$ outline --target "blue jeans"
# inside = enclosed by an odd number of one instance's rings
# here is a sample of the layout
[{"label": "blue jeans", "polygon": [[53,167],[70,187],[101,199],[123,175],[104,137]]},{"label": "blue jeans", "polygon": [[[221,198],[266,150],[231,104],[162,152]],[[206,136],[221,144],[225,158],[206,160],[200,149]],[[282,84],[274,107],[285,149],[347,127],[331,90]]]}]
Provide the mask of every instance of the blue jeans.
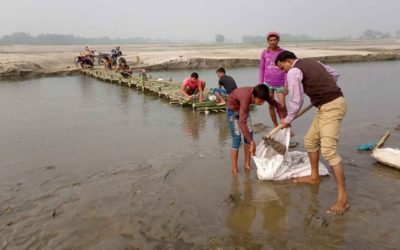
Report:
[{"label": "blue jeans", "polygon": [[227,93],[225,89],[221,88],[213,88],[212,90],[213,94],[218,93],[223,96],[227,96]]},{"label": "blue jeans", "polygon": [[[242,138],[241,133],[239,122],[239,113],[228,108],[227,111],[227,115],[231,132],[232,140],[232,149],[237,150],[240,148]],[[249,113],[247,121],[247,125],[249,129],[251,137],[253,137],[252,125],[251,120],[250,114]],[[250,143],[244,136],[244,143],[246,144],[250,144]]]}]

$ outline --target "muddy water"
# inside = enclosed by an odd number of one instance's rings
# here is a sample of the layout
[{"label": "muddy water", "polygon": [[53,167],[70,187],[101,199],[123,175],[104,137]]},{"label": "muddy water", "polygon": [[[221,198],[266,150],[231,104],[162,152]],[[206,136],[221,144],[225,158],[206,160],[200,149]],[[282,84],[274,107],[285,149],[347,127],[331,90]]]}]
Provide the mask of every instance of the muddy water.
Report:
[{"label": "muddy water", "polygon": [[[334,65],[343,74],[340,83],[347,98],[349,109],[342,129],[340,150],[345,162],[348,188],[352,208],[346,215],[338,217],[326,216],[324,211],[334,201],[336,193],[333,177],[324,178],[319,186],[295,185],[288,181],[272,183],[258,181],[254,171],[247,176],[242,170],[238,178],[231,178],[229,153],[230,143],[229,131],[224,114],[200,115],[191,111],[172,106],[156,97],[144,95],[134,90],[82,77],[49,78],[20,82],[1,82],[0,87],[0,172],[0,247],[6,249],[151,249],[232,248],[277,249],[288,248],[305,249],[313,246],[319,249],[358,249],[395,248],[399,246],[400,172],[376,163],[365,153],[358,153],[355,149],[357,144],[377,139],[388,129],[393,133],[385,145],[398,148],[400,144],[400,134],[392,129],[400,123],[399,100],[400,62],[376,63]],[[228,70],[242,86],[257,81],[257,68]],[[313,115],[311,111],[294,124],[294,141],[300,141]],[[254,122],[270,123],[266,117],[266,107],[260,107],[252,114]],[[200,75],[211,87],[216,81],[213,70],[200,70]],[[177,79],[183,78],[188,72],[158,72],[151,75]]]}]

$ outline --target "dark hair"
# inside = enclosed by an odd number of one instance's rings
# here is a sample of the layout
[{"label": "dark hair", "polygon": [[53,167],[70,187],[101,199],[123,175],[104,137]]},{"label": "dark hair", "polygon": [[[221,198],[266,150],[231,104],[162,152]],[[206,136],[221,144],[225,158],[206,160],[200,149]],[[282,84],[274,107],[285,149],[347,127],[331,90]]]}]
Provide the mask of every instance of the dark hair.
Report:
[{"label": "dark hair", "polygon": [[280,52],[276,58],[275,62],[276,66],[278,62],[283,62],[289,59],[297,59],[296,55],[293,52],[285,50],[281,52]]},{"label": "dark hair", "polygon": [[224,73],[225,74],[226,73],[224,68],[222,67],[218,69],[217,69],[216,73]]},{"label": "dark hair", "polygon": [[120,63],[126,64],[126,59],[124,57],[120,57],[119,59]]},{"label": "dark hair", "polygon": [[199,75],[195,72],[194,71],[191,75],[191,79],[192,78],[198,79]]},{"label": "dark hair", "polygon": [[267,86],[263,84],[259,84],[254,88],[252,93],[254,97],[254,98],[258,98],[266,101],[269,100],[269,90]]},{"label": "dark hair", "polygon": [[268,41],[270,39],[268,38],[275,37],[279,42],[280,38],[279,35],[271,34],[273,35],[269,35],[267,38]]}]

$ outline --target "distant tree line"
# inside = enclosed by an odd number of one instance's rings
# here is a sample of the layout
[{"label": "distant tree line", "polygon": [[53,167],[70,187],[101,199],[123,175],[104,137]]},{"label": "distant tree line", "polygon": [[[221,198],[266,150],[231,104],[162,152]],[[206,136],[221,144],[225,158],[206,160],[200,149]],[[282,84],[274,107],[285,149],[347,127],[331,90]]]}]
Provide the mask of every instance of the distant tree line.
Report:
[{"label": "distant tree line", "polygon": [[[122,44],[134,44],[157,43],[165,43],[178,42],[167,39],[153,39],[141,37],[121,38],[100,37],[98,38],[88,38],[79,36],[58,34],[40,34],[36,36],[32,36],[31,34],[23,32],[18,32],[10,35],[6,35],[0,38],[0,45],[73,45],[94,44],[92,45],[101,44],[109,45]],[[370,29],[364,31],[360,39],[370,39],[391,38],[390,34]],[[314,38],[306,35],[295,35],[282,33],[281,36],[281,40],[286,41],[305,41],[314,40]],[[266,37],[258,35],[253,36],[249,35],[242,36],[242,43],[266,43]],[[226,41],[225,36],[221,34],[217,34],[215,37],[215,42],[219,43],[223,43]],[[198,41],[190,40],[185,40],[180,42],[195,43]],[[400,32],[398,29],[395,34],[396,37],[400,37]]]},{"label": "distant tree line", "polygon": [[[390,35],[390,33],[384,33],[380,31],[369,29],[364,31],[362,36],[359,38],[364,39],[375,39],[388,38],[392,37]],[[399,35],[397,30],[397,34],[395,35]]]},{"label": "distant tree line", "polygon": [[33,36],[28,33],[19,32],[8,35],[3,36],[0,40],[0,45],[71,45],[94,44],[131,44],[154,43],[168,43],[171,41],[164,39],[152,39],[140,37],[124,38],[112,38],[106,37],[92,38],[88,38],[77,36],[72,35],[52,34],[40,34],[37,36]]}]

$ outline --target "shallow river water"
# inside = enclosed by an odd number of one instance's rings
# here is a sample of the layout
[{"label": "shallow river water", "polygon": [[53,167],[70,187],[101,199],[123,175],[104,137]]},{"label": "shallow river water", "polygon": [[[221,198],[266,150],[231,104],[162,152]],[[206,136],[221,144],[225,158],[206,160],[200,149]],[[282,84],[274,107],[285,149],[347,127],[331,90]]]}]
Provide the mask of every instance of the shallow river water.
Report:
[{"label": "shallow river water", "polygon": [[[193,248],[296,249],[394,249],[399,247],[400,171],[378,164],[366,153],[357,152],[356,145],[379,139],[387,129],[392,133],[385,145],[389,147],[400,148],[400,133],[393,129],[400,123],[400,62],[378,62],[333,65],[342,75],[339,81],[348,103],[348,111],[342,126],[339,150],[344,160],[351,208],[344,216],[327,216],[325,211],[336,197],[334,177],[323,178],[319,186],[295,185],[289,181],[277,182],[262,182],[257,180],[255,169],[248,175],[240,168],[239,178],[230,175],[230,136],[225,114],[199,114],[191,110],[169,105],[168,102],[132,89],[98,81],[84,76],[46,78],[16,82],[8,81],[0,82],[0,247],[6,249],[189,249]],[[228,69],[227,74],[233,76],[240,86],[252,85],[258,80],[257,68]],[[294,123],[294,141],[300,142],[299,150],[303,150],[302,139],[315,112],[311,111]],[[267,112],[267,106],[262,106],[252,113],[253,122],[271,125]],[[150,72],[153,77],[181,79],[192,72],[186,71]],[[216,86],[217,81],[214,70],[198,70],[201,79],[207,80],[207,86]]]}]

